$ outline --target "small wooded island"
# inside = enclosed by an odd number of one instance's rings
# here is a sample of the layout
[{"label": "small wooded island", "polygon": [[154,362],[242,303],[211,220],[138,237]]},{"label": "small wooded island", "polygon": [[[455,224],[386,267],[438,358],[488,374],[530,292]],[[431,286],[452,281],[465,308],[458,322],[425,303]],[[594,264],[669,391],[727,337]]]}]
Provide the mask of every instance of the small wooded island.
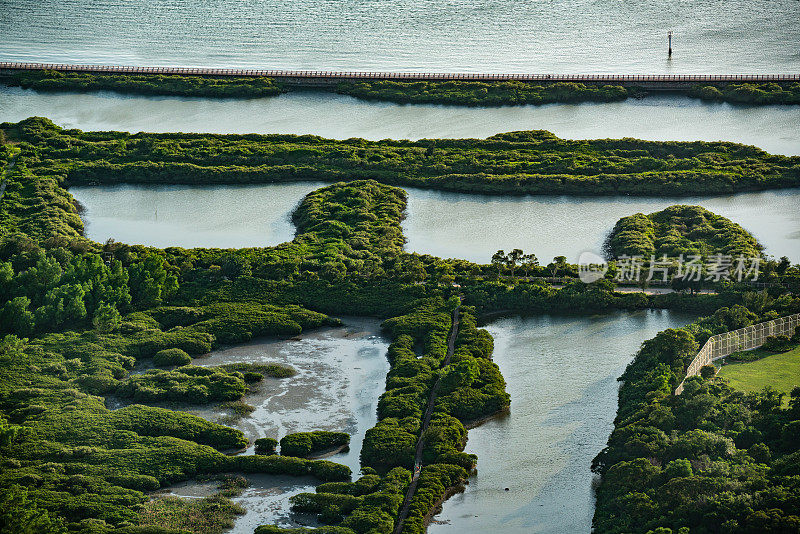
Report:
[{"label": "small wooded island", "polygon": [[[514,132],[484,139],[404,141],[327,140],[316,136],[160,134],[67,131],[40,117],[0,125],[0,163],[5,192],[0,203],[0,514],[9,532],[146,534],[224,531],[243,510],[232,502],[246,484],[238,475],[255,473],[315,478],[316,490],[291,497],[292,510],[314,516],[320,528],[258,527],[257,534],[314,532],[335,534],[422,533],[434,509],[468,479],[479,458],[465,451],[469,425],[514,408],[500,369],[492,360],[494,338],[479,323],[487,314],[590,314],[650,308],[690,311],[703,316],[684,328],[666,330],[644,344],[623,374],[614,431],[592,466],[600,476],[594,527],[602,533],[791,532],[799,527],[800,387],[787,395],[770,389],[744,394],[710,372],[688,378],[681,396],[673,393],[700,347],[712,335],[800,312],[800,266],[765,256],[755,237],[731,221],[695,206],[674,206],[653,214],[632,214],[610,229],[610,265],[626,254],[753,254],[760,258],[760,287],[747,281],[707,283],[707,292],[619,292],[611,275],[587,285],[565,258],[519,270],[515,255],[488,265],[405,252],[402,226],[407,194],[397,185],[506,194],[685,194],[746,191],[800,185],[800,160],[733,143],[646,142],[634,139],[567,141],[546,132]],[[195,357],[260,336],[289,337],[338,323],[343,315],[380,317],[390,344],[387,355],[390,367],[377,410],[378,422],[362,439],[360,476],[335,461],[314,458],[315,453],[351,444],[348,433],[308,431],[285,436],[276,455],[277,436],[256,440],[254,454],[241,454],[255,439],[240,431],[163,405],[164,401],[208,405],[237,402],[261,380],[293,380],[295,370],[278,364],[201,367],[192,364]],[[306,195],[292,215],[297,237],[279,246],[247,249],[159,248],[87,240],[70,185],[110,183],[241,183],[318,180],[330,183]],[[151,496],[152,492],[183,480],[209,478],[220,484],[214,496],[189,501]],[[779,347],[793,351],[800,341],[797,333]],[[122,398],[133,401],[115,409],[107,401]]]}]

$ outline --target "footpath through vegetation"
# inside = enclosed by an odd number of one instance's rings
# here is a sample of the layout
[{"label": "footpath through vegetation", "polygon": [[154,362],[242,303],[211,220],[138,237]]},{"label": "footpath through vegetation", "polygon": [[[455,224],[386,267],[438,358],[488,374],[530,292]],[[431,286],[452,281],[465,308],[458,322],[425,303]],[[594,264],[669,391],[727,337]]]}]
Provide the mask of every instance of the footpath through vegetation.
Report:
[{"label": "footpath through vegetation", "polygon": [[[464,452],[469,424],[508,409],[511,401],[498,366],[492,361],[493,338],[476,324],[479,313],[585,313],[657,307],[711,314],[685,329],[667,331],[645,344],[625,374],[615,432],[594,466],[602,476],[595,525],[599,532],[644,532],[656,528],[712,530],[726,521],[731,532],[749,532],[766,524],[780,533],[798,521],[797,411],[793,400],[785,410],[774,393],[743,394],[712,378],[691,378],[680,398],[671,395],[700,344],[712,334],[800,310],[800,299],[786,286],[800,275],[800,267],[764,258],[762,274],[775,283],[759,293],[746,284],[718,284],[714,295],[677,292],[666,295],[616,292],[611,279],[584,284],[563,256],[546,266],[526,264],[526,277],[516,276],[517,262],[484,265],[405,252],[401,223],[406,205],[406,192],[389,184],[426,169],[429,145],[403,142],[328,141],[316,137],[160,135],[62,130],[43,118],[2,125],[3,134],[20,150],[0,206],[0,513],[12,531],[142,534],[209,531],[209,525],[178,520],[203,514],[178,502],[153,500],[151,492],[181,481],[215,476],[225,486],[202,510],[217,510],[220,530],[238,512],[230,500],[240,486],[239,473],[259,473],[317,477],[317,489],[291,498],[292,511],[314,514],[325,527],[318,531],[338,534],[421,533],[432,510],[475,469],[477,458]],[[376,425],[367,431],[361,448],[361,475],[354,479],[348,467],[329,461],[275,454],[275,440],[257,442],[259,455],[237,455],[254,437],[185,413],[151,405],[168,399],[196,404],[236,402],[268,371],[245,367],[203,368],[191,365],[192,357],[260,335],[293,336],[310,329],[339,324],[336,315],[380,316],[389,344],[386,389],[379,399]],[[158,248],[88,241],[68,184],[147,180],[208,182],[319,176],[347,179],[308,193],[294,212],[295,239],[277,246],[234,250]],[[556,157],[601,165],[648,157],[638,151],[646,147],[665,162],[683,156],[700,166],[738,160],[727,172],[737,177],[748,163],[763,176],[792,176],[796,162],[736,144],[648,143],[633,140],[569,142],[538,134],[511,134],[487,140],[436,141],[432,155],[442,152],[442,165],[504,168],[518,158],[533,158],[525,165],[554,166]],[[719,242],[714,231],[722,221],[698,211],[678,210],[669,216],[679,244],[713,254],[747,241],[734,228]],[[289,439],[297,456],[346,441],[339,434],[315,441],[310,435]],[[681,234],[680,227],[698,216],[705,220],[698,234]],[[529,275],[567,278],[557,288]],[[0,147],[0,164],[5,166],[12,154],[8,142]],[[151,363],[166,366],[139,374],[131,372]],[[139,403],[112,410],[117,398]],[[272,369],[283,380],[291,380],[291,371]],[[659,217],[652,218],[656,235],[662,231]],[[259,534],[282,532],[265,524]],[[401,508],[408,512],[398,528]]]},{"label": "footpath through vegetation", "polygon": [[[417,443],[414,460],[414,467],[412,475],[412,480],[406,493],[405,499],[399,513],[394,532],[398,534],[403,530],[404,523],[407,518],[411,501],[415,494],[422,466],[425,433],[428,429],[435,405],[436,399],[441,383],[441,378],[438,377],[431,390],[423,419],[420,436]],[[453,310],[451,330],[448,339],[448,343],[447,352],[443,364],[445,367],[449,365],[455,349],[455,342],[458,331],[459,317],[461,306],[459,298],[459,305]]]}]

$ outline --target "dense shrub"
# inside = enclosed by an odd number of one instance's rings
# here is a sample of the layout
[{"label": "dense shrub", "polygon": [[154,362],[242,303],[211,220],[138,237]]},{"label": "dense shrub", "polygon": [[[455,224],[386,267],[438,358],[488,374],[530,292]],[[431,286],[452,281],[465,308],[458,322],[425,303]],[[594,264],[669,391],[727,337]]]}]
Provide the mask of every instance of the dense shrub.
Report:
[{"label": "dense shrub", "polygon": [[682,256],[688,259],[694,256],[708,257],[720,254],[735,257],[760,258],[762,247],[752,235],[739,225],[722,216],[713,213],[699,206],[674,205],[658,212],[647,215],[641,213],[622,218],[618,221],[608,239],[608,252],[612,258],[640,256],[646,260],[653,256],[659,258],[666,256],[672,260]]},{"label": "dense shrub", "polygon": [[275,455],[258,455],[228,457],[230,471],[237,470],[248,473],[283,474],[294,476],[312,475],[323,481],[338,481],[349,480],[351,473],[350,467],[325,460],[309,460],[301,458]]},{"label": "dense shrub", "polygon": [[240,399],[248,390],[242,375],[217,369],[192,366],[184,366],[171,371],[155,370],[131,376],[120,383],[116,390],[117,395],[124,398],[130,398],[137,402],[151,402],[176,401],[199,404],[215,401],[230,401]]},{"label": "dense shrub", "polygon": [[764,350],[772,352],[784,352],[793,349],[797,344],[788,336],[782,335],[784,336],[771,336],[767,338],[762,346]]},{"label": "dense shrub", "polygon": [[[328,140],[313,136],[251,135],[86,133],[74,130],[62,130],[45,119],[35,118],[13,124],[4,123],[3,128],[17,139],[36,146],[36,158],[23,151],[25,170],[50,187],[68,202],[60,185],[94,183],[172,183],[201,184],[374,179],[384,183],[466,192],[521,194],[679,195],[725,193],[800,185],[797,157],[772,156],[754,147],[730,143],[641,141],[633,139],[580,141],[563,140],[545,131],[503,133],[484,140],[470,139],[438,140],[431,154],[429,141],[404,141]],[[341,235],[340,223],[349,224],[343,212],[319,229]],[[24,207],[15,208],[17,186],[11,183],[9,191],[16,196],[8,207],[11,217],[19,219]],[[60,224],[47,235],[76,236],[79,231],[62,229]],[[70,219],[80,228],[78,215]],[[66,213],[58,212],[59,217],[68,218]],[[222,258],[220,268],[229,263]],[[54,214],[52,207],[43,214]]]},{"label": "dense shrub", "polygon": [[[595,459],[593,468],[603,476],[597,491],[597,505],[593,522],[595,531],[613,533],[630,532],[643,534],[660,530],[718,532],[785,532],[800,521],[797,511],[798,488],[789,477],[797,474],[795,453],[800,427],[800,387],[793,392],[789,409],[782,408],[781,395],[770,389],[747,395],[733,390],[713,373],[687,379],[682,395],[672,395],[700,344],[711,335],[762,320],[754,311],[739,306],[721,309],[683,329],[666,331],[644,344],[621,378],[618,416],[607,446]],[[795,298],[780,303],[769,301],[759,303],[759,313],[769,316],[774,305],[780,308],[792,301],[785,313],[797,305]]]},{"label": "dense shrub", "polygon": [[178,348],[172,348],[170,349],[165,349],[157,352],[153,357],[153,364],[160,367],[188,365],[192,359],[186,352]]},{"label": "dense shrub", "polygon": [[18,71],[3,76],[0,80],[10,85],[16,85],[41,91],[95,91],[108,90],[134,94],[157,95],[251,98],[277,95],[283,92],[282,86],[269,77],[233,77],[191,76],[147,74],[113,74],[43,71]]},{"label": "dense shrub", "polygon": [[[660,510],[673,510],[688,522],[714,514],[715,496],[733,494],[758,514],[791,524],[791,488],[776,476],[795,476],[800,389],[784,410],[776,392],[744,397],[702,377],[688,380],[683,397],[670,396],[698,348],[710,335],[799,310],[796,300],[778,287],[757,295],[730,288],[712,296],[615,294],[609,282],[588,285],[575,281],[558,290],[542,282],[505,280],[496,267],[403,252],[402,220],[406,199],[402,190],[360,176],[392,183],[426,183],[429,187],[523,191],[533,183],[614,192],[638,181],[654,189],[669,173],[679,173],[680,189],[707,187],[695,173],[713,173],[727,189],[793,183],[796,159],[768,155],[751,147],[721,143],[650,143],[631,140],[563,141],[545,132],[511,133],[487,139],[428,142],[330,141],[310,136],[234,136],[89,132],[58,129],[46,120],[32,119],[0,127],[21,151],[6,198],[0,205],[0,295],[12,332],[0,339],[0,445],[4,461],[0,489],[24,485],[33,505],[79,529],[103,520],[114,529],[137,521],[147,490],[199,476],[235,472],[319,477],[318,497],[296,499],[348,533],[391,532],[409,483],[417,444],[422,446],[424,469],[407,528],[419,529],[425,515],[475,464],[475,456],[464,453],[466,423],[509,407],[503,378],[491,360],[492,338],[474,324],[477,311],[587,312],[655,306],[717,312],[689,328],[665,332],[645,344],[625,376],[616,428],[595,467],[613,483],[598,491],[598,525],[630,517],[636,529],[667,523],[648,519]],[[242,433],[181,412],[136,405],[109,411],[102,396],[116,391],[147,402],[169,400],[200,402],[239,398],[261,375],[289,376],[291,371],[280,366],[235,364],[215,368],[183,367],[131,375],[137,360],[174,347],[194,355],[260,335],[295,335],[310,328],[340,324],[324,313],[380,316],[392,342],[387,355],[391,366],[378,408],[379,423],[368,431],[362,448],[363,478],[350,484],[350,468],[326,461],[265,454],[232,456],[219,451],[243,450],[249,442]],[[236,250],[170,248],[162,250],[111,242],[101,245],[80,237],[82,227],[64,185],[92,180],[191,181],[347,179],[309,194],[293,215],[299,231],[294,241],[274,247]],[[453,314],[459,304],[454,281],[463,297],[454,352],[446,361]],[[71,312],[46,328],[39,328],[42,306]],[[788,260],[766,262],[775,277],[799,275]],[[540,277],[552,268],[568,278],[577,272],[561,260],[534,270]],[[429,425],[422,422],[431,393],[438,393]],[[751,530],[764,518],[744,516],[741,523]],[[617,500],[614,488],[631,488],[631,480],[640,485]],[[693,510],[682,492],[688,484],[696,498]],[[771,486],[779,489],[768,499],[756,492]]]},{"label": "dense shrub", "polygon": [[255,454],[262,455],[271,455],[275,454],[276,448],[278,444],[277,440],[273,438],[260,438],[255,440]]},{"label": "dense shrub", "polygon": [[287,456],[305,457],[325,450],[348,445],[350,441],[350,437],[347,433],[327,431],[315,431],[311,432],[302,432],[290,434],[280,439],[281,455]]},{"label": "dense shrub", "polygon": [[336,92],[367,100],[390,101],[400,103],[425,103],[474,106],[492,106],[540,104],[559,102],[584,102],[588,101],[607,102],[625,100],[631,95],[637,95],[642,93],[641,89],[607,85],[594,85],[570,82],[536,83],[513,81],[480,82],[462,81],[412,81],[341,81],[336,87]]},{"label": "dense shrub", "polygon": [[788,104],[800,104],[800,83],[733,83],[731,84],[699,85],[692,88],[689,93],[691,96],[705,100],[726,102],[755,105]]}]

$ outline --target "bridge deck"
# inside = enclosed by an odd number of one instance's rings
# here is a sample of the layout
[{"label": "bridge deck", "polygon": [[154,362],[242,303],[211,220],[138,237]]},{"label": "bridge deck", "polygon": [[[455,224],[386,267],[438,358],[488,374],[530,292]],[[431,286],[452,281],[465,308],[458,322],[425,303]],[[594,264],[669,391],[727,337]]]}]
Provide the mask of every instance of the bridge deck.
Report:
[{"label": "bridge deck", "polygon": [[722,83],[741,82],[800,82],[800,74],[730,74],[726,75],[666,74],[633,74],[629,75],[609,74],[532,74],[452,73],[337,71],[295,70],[268,70],[224,68],[124,66],[102,65],[84,65],[40,63],[0,62],[0,69],[13,70],[53,70],[63,72],[89,72],[131,74],[162,74],[220,76],[265,77],[286,79],[325,80],[387,80],[410,81],[450,81],[454,80],[483,81],[570,82],[606,83],[629,84],[633,83],[678,84],[692,84],[704,82]]}]

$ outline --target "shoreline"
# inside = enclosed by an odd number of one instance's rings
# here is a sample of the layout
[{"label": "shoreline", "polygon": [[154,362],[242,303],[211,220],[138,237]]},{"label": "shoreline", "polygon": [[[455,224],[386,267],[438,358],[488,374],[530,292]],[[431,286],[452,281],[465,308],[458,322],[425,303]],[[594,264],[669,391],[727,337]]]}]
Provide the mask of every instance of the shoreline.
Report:
[{"label": "shoreline", "polygon": [[245,99],[271,97],[291,92],[317,92],[343,94],[367,101],[393,102],[399,104],[436,104],[463,107],[501,107],[558,103],[611,102],[647,98],[651,92],[685,96],[692,99],[754,106],[767,105],[800,105],[800,79],[791,75],[716,75],[712,76],[654,75],[532,75],[400,73],[284,71],[263,71],[232,69],[160,68],[0,63],[0,84],[47,92],[84,92],[113,91],[125,94]]}]

